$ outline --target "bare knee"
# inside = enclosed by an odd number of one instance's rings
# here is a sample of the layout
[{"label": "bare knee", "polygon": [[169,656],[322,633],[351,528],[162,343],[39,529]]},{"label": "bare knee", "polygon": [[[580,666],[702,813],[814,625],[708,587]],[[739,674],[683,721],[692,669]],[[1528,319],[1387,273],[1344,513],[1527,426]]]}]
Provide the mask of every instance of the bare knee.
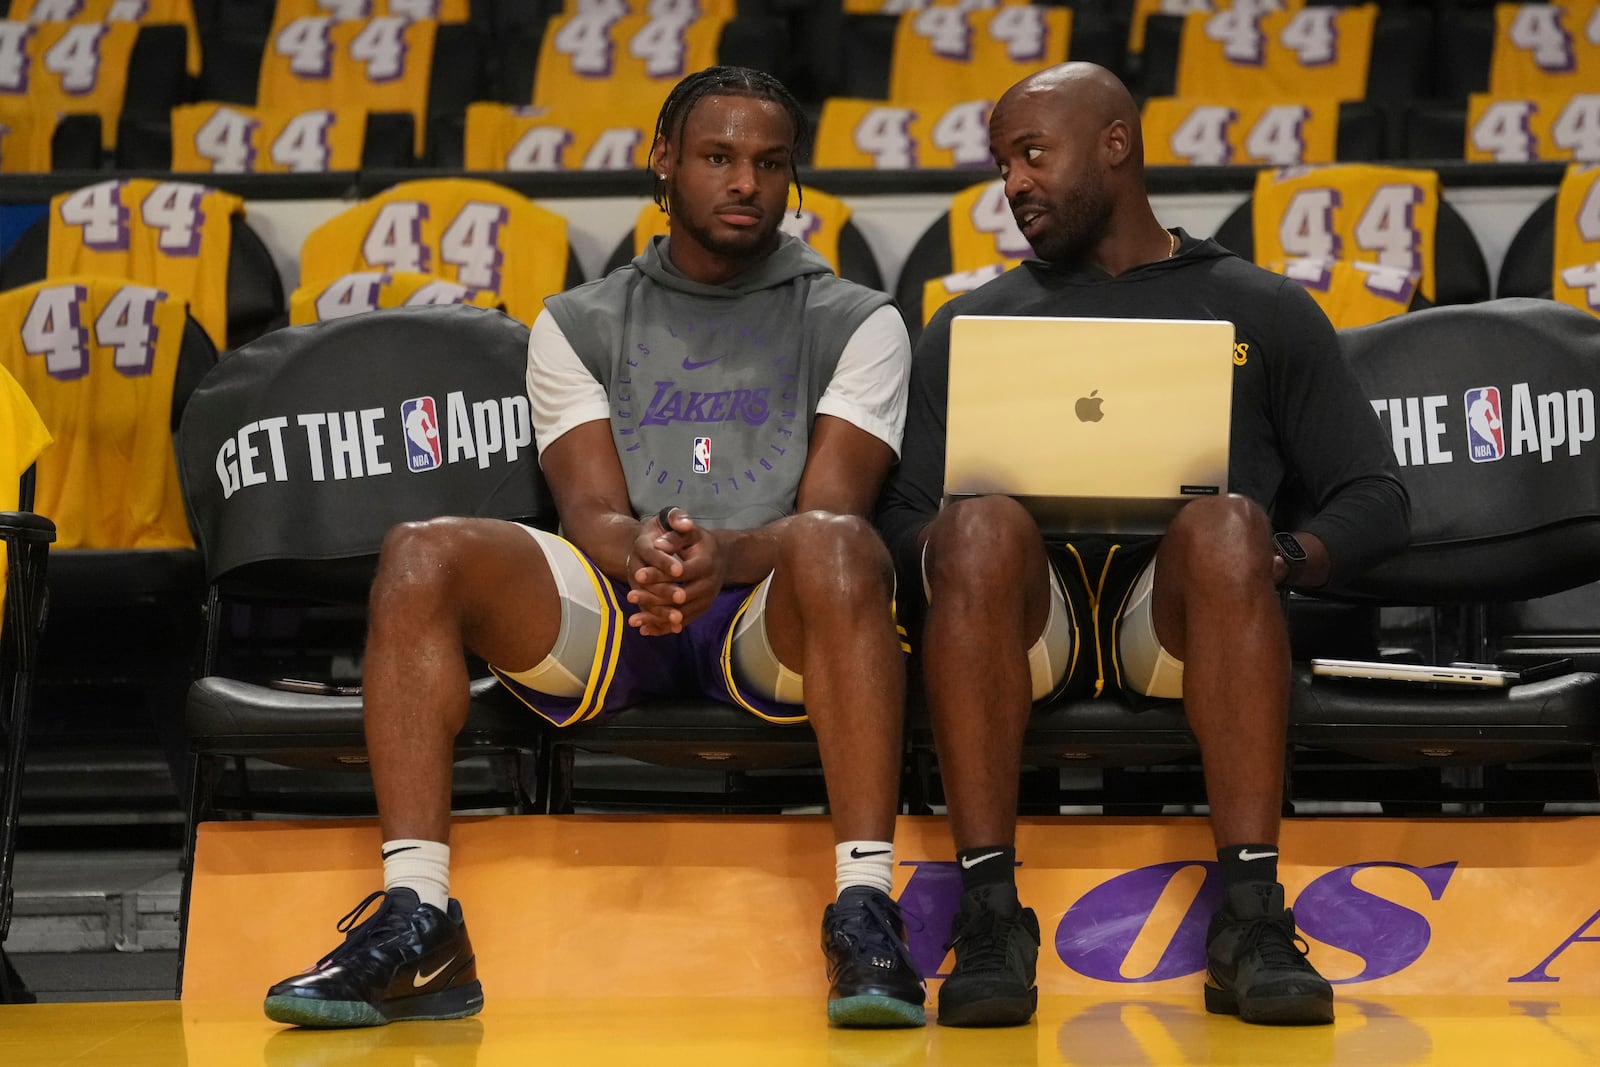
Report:
[{"label": "bare knee", "polygon": [[1231,495],[1193,501],[1184,507],[1172,522],[1162,543],[1161,566],[1181,568],[1187,584],[1223,588],[1251,588],[1272,583],[1272,529],[1264,509],[1244,496]]},{"label": "bare knee", "polygon": [[461,569],[470,552],[470,535],[465,520],[447,517],[397,524],[387,532],[380,550],[378,564],[370,595],[370,614],[374,627],[389,619],[415,618],[421,615],[432,615],[451,604],[453,590],[458,589]]},{"label": "bare knee", "polygon": [[809,597],[842,598],[852,603],[864,599],[888,602],[893,590],[893,571],[889,553],[870,523],[860,517],[810,510],[794,516],[786,526],[778,547],[777,569],[794,578],[795,595],[803,607]]},{"label": "bare knee", "polygon": [[930,528],[925,568],[935,599],[967,595],[991,597],[1003,590],[1020,590],[1028,586],[1032,578],[1043,577],[1045,565],[1043,542],[1035,522],[1015,499],[1002,496],[985,496],[956,501],[942,510]]}]

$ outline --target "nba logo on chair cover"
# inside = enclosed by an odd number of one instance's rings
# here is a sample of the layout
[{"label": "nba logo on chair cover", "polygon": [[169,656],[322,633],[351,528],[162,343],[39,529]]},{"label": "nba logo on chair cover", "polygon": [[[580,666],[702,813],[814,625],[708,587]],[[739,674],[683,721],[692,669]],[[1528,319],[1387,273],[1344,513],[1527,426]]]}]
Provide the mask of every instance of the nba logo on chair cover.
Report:
[{"label": "nba logo on chair cover", "polygon": [[404,429],[408,471],[416,472],[433,470],[441,466],[442,458],[435,402],[431,395],[405,400],[401,406],[401,419]]},{"label": "nba logo on chair cover", "polygon": [[1505,456],[1504,434],[1500,394],[1496,386],[1469,388],[1464,395],[1470,459],[1474,462],[1489,462],[1499,460]]}]

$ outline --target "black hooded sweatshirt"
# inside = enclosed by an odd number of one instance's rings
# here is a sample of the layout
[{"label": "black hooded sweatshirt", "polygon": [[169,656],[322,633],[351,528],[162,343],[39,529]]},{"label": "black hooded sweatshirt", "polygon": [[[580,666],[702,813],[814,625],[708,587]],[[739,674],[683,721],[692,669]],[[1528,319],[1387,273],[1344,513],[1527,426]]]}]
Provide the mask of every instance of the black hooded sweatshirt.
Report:
[{"label": "black hooded sweatshirt", "polygon": [[[991,315],[1228,320],[1236,325],[1229,475],[1230,490],[1256,500],[1278,524],[1292,499],[1298,528],[1320,537],[1328,549],[1335,585],[1405,546],[1409,535],[1409,501],[1381,423],[1340,354],[1336,334],[1325,315],[1299,283],[1246,262],[1212,240],[1197,240],[1180,231],[1177,255],[1111,276],[1094,265],[1057,265],[1031,260],[940,309],[921,337],[914,356],[902,458],[886,490],[878,524],[905,579],[921,575],[916,549],[917,534],[937,513],[943,493],[950,319],[957,315]],[[1073,398],[1060,398],[1064,419]]]}]

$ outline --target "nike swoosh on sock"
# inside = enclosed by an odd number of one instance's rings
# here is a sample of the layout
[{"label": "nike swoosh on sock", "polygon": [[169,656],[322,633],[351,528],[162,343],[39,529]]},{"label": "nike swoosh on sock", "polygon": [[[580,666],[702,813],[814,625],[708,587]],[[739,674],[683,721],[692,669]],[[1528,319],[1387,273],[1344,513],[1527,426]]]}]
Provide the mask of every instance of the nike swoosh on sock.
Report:
[{"label": "nike swoosh on sock", "polygon": [[890,854],[892,850],[876,850],[863,852],[853,846],[850,852],[851,858],[857,859]]},{"label": "nike swoosh on sock", "polygon": [[962,858],[960,862],[963,869],[970,869],[984,862],[1004,855],[1003,851],[995,851],[978,856]]},{"label": "nike swoosh on sock", "polygon": [[384,861],[394,856],[407,851],[416,850],[419,846],[403,846],[390,850],[382,851],[381,856]]}]

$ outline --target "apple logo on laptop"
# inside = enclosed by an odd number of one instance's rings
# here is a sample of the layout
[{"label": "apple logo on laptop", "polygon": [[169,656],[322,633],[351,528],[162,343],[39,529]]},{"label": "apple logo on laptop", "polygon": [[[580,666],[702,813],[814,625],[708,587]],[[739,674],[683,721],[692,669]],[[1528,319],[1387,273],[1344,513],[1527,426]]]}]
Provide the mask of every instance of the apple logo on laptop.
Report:
[{"label": "apple logo on laptop", "polygon": [[1083,422],[1099,422],[1103,417],[1103,412],[1101,408],[1103,398],[1098,397],[1098,390],[1092,390],[1090,395],[1076,400],[1074,410],[1077,418]]}]

